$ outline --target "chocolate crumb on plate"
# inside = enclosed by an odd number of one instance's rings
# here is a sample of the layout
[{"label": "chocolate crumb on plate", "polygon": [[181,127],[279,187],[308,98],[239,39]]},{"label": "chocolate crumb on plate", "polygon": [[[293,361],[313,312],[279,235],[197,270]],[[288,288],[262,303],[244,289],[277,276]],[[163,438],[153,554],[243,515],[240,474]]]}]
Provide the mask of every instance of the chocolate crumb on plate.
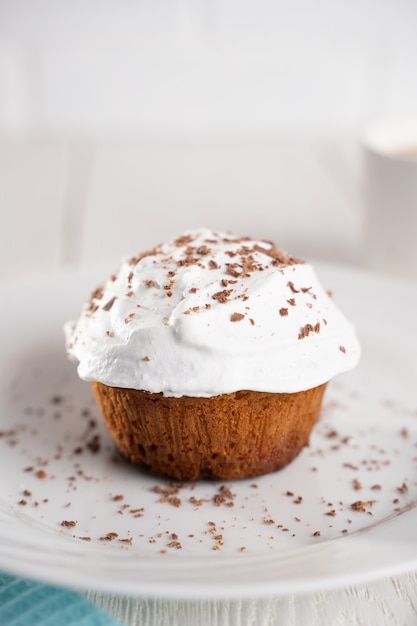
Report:
[{"label": "chocolate crumb on plate", "polygon": [[351,510],[356,511],[369,513],[369,508],[372,507],[375,502],[375,500],[370,500],[368,501],[357,501],[353,502],[350,506]]},{"label": "chocolate crumb on plate", "polygon": [[112,541],[117,538],[118,538],[118,533],[116,532],[110,532],[105,535],[100,537],[100,540],[103,541]]},{"label": "chocolate crumb on plate", "polygon": [[68,528],[72,528],[76,526],[77,524],[77,522],[72,520],[64,520],[62,521],[61,522],[61,526]]}]

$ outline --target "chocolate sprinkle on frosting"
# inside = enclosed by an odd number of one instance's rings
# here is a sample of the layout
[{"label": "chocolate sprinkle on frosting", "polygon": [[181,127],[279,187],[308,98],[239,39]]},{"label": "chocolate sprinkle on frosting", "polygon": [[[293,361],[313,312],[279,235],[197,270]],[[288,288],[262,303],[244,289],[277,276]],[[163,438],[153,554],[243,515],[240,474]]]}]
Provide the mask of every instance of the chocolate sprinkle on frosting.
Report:
[{"label": "chocolate sprinkle on frosting", "polygon": [[231,322],[237,322],[243,320],[245,316],[243,316],[245,315],[237,312],[234,312],[231,317]]}]

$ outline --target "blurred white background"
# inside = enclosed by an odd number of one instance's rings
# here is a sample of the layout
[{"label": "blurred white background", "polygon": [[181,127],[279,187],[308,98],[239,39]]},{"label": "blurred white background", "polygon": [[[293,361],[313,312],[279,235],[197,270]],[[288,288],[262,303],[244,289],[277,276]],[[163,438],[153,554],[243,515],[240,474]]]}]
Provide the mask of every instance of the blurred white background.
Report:
[{"label": "blurred white background", "polygon": [[147,0],[0,0],[0,279],[63,266],[117,263],[121,256],[132,254],[189,228],[205,225],[242,234],[271,238],[294,254],[355,263],[364,263],[366,243],[360,141],[363,126],[374,117],[413,115],[417,108],[417,1],[409,0]]}]

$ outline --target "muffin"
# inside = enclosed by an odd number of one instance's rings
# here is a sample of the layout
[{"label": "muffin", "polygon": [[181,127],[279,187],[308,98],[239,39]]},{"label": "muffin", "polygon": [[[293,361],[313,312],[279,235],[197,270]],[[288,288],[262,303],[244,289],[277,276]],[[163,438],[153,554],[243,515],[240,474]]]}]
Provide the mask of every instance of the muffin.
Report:
[{"label": "muffin", "polygon": [[293,460],[307,443],[320,409],[326,385],[334,376],[355,366],[359,360],[360,348],[353,325],[343,316],[329,295],[320,285],[312,266],[288,255],[269,242],[202,229],[187,232],[174,240],[122,262],[119,270],[93,292],[78,320],[65,325],[67,353],[78,363],[79,378],[91,382],[97,403],[118,449],[130,461],[150,468],[152,473],[179,480],[247,478],[278,470]]}]

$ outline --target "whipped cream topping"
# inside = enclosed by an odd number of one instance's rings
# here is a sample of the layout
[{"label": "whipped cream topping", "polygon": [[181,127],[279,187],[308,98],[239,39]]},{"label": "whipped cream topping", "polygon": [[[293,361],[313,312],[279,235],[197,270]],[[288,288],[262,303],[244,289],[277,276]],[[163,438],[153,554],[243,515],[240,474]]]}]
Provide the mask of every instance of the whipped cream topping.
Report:
[{"label": "whipped cream topping", "polygon": [[117,273],[95,290],[84,307],[77,322],[68,322],[65,326],[67,352],[78,364],[79,377],[88,381],[98,381],[110,386],[136,389],[178,397],[185,395],[207,397],[242,390],[291,393],[308,389],[329,381],[335,375],[354,367],[359,360],[360,348],[354,329],[319,283],[312,266],[289,256],[268,242],[236,237],[206,229],[187,232],[175,240],[133,258],[123,261]]}]

